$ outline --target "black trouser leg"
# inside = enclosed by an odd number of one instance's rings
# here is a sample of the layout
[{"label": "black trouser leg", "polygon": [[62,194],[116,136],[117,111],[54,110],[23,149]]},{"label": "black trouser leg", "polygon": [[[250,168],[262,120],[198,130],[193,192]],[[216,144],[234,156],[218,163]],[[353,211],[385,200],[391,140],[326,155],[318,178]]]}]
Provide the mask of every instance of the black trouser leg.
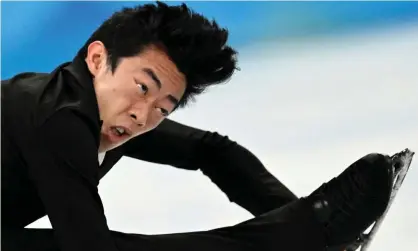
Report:
[{"label": "black trouser leg", "polygon": [[[308,250],[313,251],[319,251],[323,249],[324,244],[323,235],[319,227],[313,218],[310,204],[304,199],[300,199],[280,208],[236,225],[207,231],[158,235],[129,234],[112,231],[116,244],[121,251],[235,251],[304,251]],[[2,251],[60,251],[55,243],[52,229],[21,229],[9,230],[3,229],[2,238]]]}]

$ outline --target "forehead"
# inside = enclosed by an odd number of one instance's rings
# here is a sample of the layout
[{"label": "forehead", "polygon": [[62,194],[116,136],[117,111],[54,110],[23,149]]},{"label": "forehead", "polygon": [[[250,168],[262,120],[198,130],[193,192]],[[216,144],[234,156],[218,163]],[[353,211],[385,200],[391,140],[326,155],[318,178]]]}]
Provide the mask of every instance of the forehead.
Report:
[{"label": "forehead", "polygon": [[175,64],[169,57],[165,52],[153,46],[149,46],[144,49],[140,54],[132,57],[122,59],[118,67],[120,66],[122,71],[127,72],[134,74],[139,74],[144,73],[144,69],[151,69],[162,83],[162,89],[170,88],[183,89],[183,93],[186,85],[186,79],[183,73],[180,72]]}]

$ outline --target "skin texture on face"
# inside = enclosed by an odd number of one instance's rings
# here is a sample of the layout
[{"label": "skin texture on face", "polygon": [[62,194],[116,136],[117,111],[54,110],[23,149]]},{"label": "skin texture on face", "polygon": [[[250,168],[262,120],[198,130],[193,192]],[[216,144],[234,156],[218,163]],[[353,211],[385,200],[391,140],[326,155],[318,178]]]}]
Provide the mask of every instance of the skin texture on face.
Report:
[{"label": "skin texture on face", "polygon": [[185,76],[178,70],[176,66],[169,58],[166,53],[154,46],[150,46],[145,49],[138,55],[131,57],[121,59],[113,74],[107,60],[107,52],[104,46],[101,42],[97,41],[90,44],[86,60],[87,65],[94,78],[93,82],[97,98],[101,120],[103,120],[99,152],[103,152],[108,151],[124,143],[130,139],[153,129],[159,125],[173,110],[178,102],[183,96],[186,86]]}]

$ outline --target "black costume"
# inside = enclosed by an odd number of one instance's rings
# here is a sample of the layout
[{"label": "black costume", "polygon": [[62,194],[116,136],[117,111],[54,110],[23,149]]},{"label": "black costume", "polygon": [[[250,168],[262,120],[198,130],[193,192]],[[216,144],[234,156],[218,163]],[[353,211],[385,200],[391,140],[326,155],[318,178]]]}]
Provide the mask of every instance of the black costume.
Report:
[{"label": "black costume", "polygon": [[[320,220],[316,220],[311,200],[298,198],[267,171],[259,160],[250,152],[238,144],[221,135],[186,126],[167,119],[154,130],[131,140],[127,143],[108,152],[103,163],[99,166],[98,155],[101,123],[91,76],[83,60],[75,58],[74,62],[63,64],[50,74],[36,73],[24,73],[2,82],[2,224],[2,251],[22,250],[103,251],[129,250],[142,251],[193,251],[226,250],[230,251],[263,250],[322,250],[328,236]],[[257,217],[237,225],[203,232],[160,235],[126,234],[109,230],[97,188],[99,181],[117,162],[123,155],[151,162],[169,165],[179,168],[202,171],[228,196],[229,200],[243,207]],[[47,214],[54,229],[25,229],[24,227]]]}]

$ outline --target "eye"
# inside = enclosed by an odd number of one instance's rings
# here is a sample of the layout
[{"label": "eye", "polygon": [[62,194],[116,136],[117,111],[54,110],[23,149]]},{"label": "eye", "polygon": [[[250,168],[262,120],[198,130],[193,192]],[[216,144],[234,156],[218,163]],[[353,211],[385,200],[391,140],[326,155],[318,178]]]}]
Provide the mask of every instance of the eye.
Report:
[{"label": "eye", "polygon": [[157,108],[157,111],[158,109],[160,113],[165,117],[169,115],[169,113],[166,109],[162,108]]},{"label": "eye", "polygon": [[137,81],[137,85],[140,91],[144,94],[146,94],[148,92],[148,88],[145,84],[139,83]]}]

